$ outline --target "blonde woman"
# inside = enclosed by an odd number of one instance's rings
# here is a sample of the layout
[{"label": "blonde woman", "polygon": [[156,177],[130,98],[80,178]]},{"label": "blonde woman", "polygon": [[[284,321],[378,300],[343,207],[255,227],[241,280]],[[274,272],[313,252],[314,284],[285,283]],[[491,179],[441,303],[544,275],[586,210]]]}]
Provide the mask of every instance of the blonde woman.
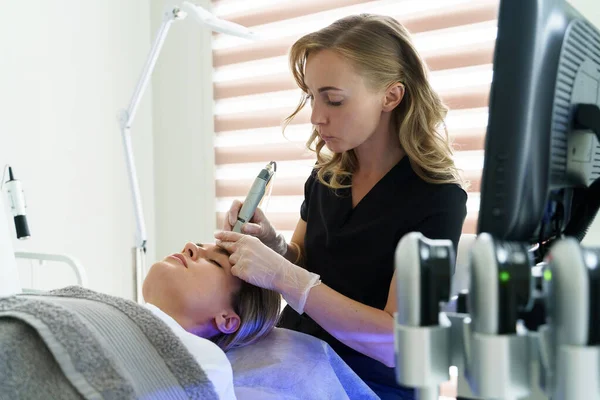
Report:
[{"label": "blonde woman", "polygon": [[399,241],[407,232],[418,231],[433,239],[450,239],[457,246],[466,214],[467,196],[454,163],[444,123],[447,109],[428,81],[426,66],[417,52],[406,29],[393,18],[373,15],[359,15],[341,19],[321,30],[302,37],[292,46],[289,60],[293,75],[304,96],[286,124],[308,103],[312,109],[311,120],[314,129],[306,145],[316,152],[317,162],[304,187],[305,198],[300,210],[300,218],[290,243],[286,243],[259,209],[243,229],[244,235],[230,232],[242,204],[237,201],[232,204],[223,232],[216,233],[217,244],[231,253],[232,273],[253,284],[280,292],[288,303],[279,326],[310,334],[327,341],[358,375],[383,399],[413,398],[413,391],[398,386],[395,379],[395,367],[393,316],[397,306],[396,275],[394,271],[394,252]]}]

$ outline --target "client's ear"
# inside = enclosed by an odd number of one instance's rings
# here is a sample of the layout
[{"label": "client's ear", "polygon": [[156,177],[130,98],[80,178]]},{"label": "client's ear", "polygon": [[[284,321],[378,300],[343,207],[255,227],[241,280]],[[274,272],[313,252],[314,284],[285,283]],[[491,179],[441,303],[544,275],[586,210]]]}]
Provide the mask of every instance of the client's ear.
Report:
[{"label": "client's ear", "polygon": [[220,313],[215,317],[215,324],[218,330],[222,333],[227,334],[231,334],[235,332],[239,329],[240,323],[240,318],[235,312],[231,311],[224,311]]}]

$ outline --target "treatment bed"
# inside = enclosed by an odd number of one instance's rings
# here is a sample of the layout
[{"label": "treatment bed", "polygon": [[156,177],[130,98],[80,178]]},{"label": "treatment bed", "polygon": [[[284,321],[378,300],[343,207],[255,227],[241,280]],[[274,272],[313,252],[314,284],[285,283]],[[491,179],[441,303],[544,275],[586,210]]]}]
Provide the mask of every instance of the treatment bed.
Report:
[{"label": "treatment bed", "polygon": [[[33,399],[208,399],[217,398],[212,383],[184,346],[166,325],[145,308],[132,301],[96,292],[77,285],[55,290],[27,290],[22,294],[0,300],[0,400],[22,398]],[[225,353],[232,364],[235,394],[238,399],[307,399],[377,399],[377,397],[325,342],[304,334],[284,329],[276,328],[260,342]]]}]

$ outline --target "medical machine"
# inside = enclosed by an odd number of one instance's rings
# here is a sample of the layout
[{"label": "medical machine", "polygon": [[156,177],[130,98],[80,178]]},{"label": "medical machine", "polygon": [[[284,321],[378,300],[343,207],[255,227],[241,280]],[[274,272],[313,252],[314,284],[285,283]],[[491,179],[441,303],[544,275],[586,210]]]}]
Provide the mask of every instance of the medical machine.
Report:
[{"label": "medical machine", "polygon": [[542,359],[547,369],[546,384],[553,399],[600,399],[599,381],[600,377],[600,249],[583,248],[575,238],[568,238],[558,242],[552,247],[548,261],[544,268],[543,277],[544,291],[547,297],[547,325],[540,330],[540,347]]},{"label": "medical machine", "polygon": [[[21,288],[15,255],[12,244],[12,230],[8,221],[8,215],[5,214],[4,193],[5,189],[15,228],[16,237],[21,240],[29,238],[30,234],[26,214],[26,205],[23,190],[20,181],[16,180],[11,166],[6,165],[4,171],[3,177],[0,183],[0,219],[6,221],[0,229],[0,298],[4,297],[8,297],[21,292]],[[8,172],[8,181],[5,181],[7,170]]]},{"label": "medical machine", "polygon": [[[563,0],[501,0],[500,4],[490,100],[477,239],[469,251],[470,284],[468,289],[449,301],[444,290],[432,284],[430,255],[414,250],[426,244],[430,247],[444,247],[446,241],[432,240],[411,234],[401,239],[396,252],[397,276],[411,276],[420,295],[402,296],[406,283],[398,282],[398,311],[396,317],[397,382],[402,385],[417,388],[418,399],[437,399],[437,388],[447,377],[448,366],[456,366],[465,384],[459,378],[458,395],[462,398],[588,400],[600,400],[600,250],[580,245],[600,206],[600,31]],[[402,308],[410,309],[413,316],[424,313],[423,293],[436,292],[440,317],[430,325],[406,316]],[[450,271],[447,263],[439,262],[437,275],[444,276]],[[447,262],[453,263],[453,255],[448,251]],[[408,364],[401,357],[413,357]]]},{"label": "medical machine", "polygon": [[[10,165],[6,165],[0,183],[0,220],[6,221],[0,229],[0,299],[35,289],[31,288],[24,289],[18,267],[17,260],[28,260],[33,268],[33,262],[43,266],[47,263],[62,264],[70,268],[74,273],[79,286],[86,287],[88,283],[87,274],[84,268],[77,260],[70,256],[62,254],[14,251],[12,241],[13,236],[20,240],[25,240],[31,237],[27,217],[27,206],[21,182],[15,178],[14,170]],[[10,224],[8,213],[9,209],[13,220]],[[14,231],[10,226],[14,224]],[[5,204],[5,195],[7,200]]]},{"label": "medical machine", "polygon": [[253,216],[257,208],[263,199],[265,195],[267,187],[269,186],[276,171],[276,162],[270,161],[260,172],[253,183],[238,215],[237,221],[232,230],[235,232],[241,232],[242,225],[250,220]]},{"label": "medical machine", "polygon": [[593,219],[593,215],[581,218],[579,212],[586,205],[585,197],[591,192],[587,188],[600,178],[599,144],[600,116],[600,32],[564,0],[522,1],[501,0],[493,73],[481,194],[481,199],[478,232],[487,232],[500,239],[543,244],[549,239],[565,234],[579,237]]},{"label": "medical machine", "polygon": [[208,11],[201,7],[185,0],[180,6],[167,6],[164,12],[162,23],[155,38],[141,75],[138,81],[131,99],[128,108],[119,111],[118,117],[125,153],[136,224],[134,256],[135,263],[133,271],[134,291],[135,299],[139,302],[143,301],[142,291],[142,283],[145,276],[145,257],[147,242],[147,236],[139,186],[131,142],[131,127],[143,95],[148,84],[168,32],[173,22],[185,19],[189,15],[198,22],[214,31],[253,40],[257,37],[252,31],[240,25],[217,18]]},{"label": "medical machine", "polygon": [[[420,233],[415,232],[405,235],[400,241],[395,252],[395,261],[397,276],[398,309],[395,316],[396,352],[396,368],[398,382],[405,386],[417,388],[419,397],[425,399],[439,399],[438,387],[440,383],[448,380],[448,373],[451,363],[449,335],[450,324],[445,315],[439,312],[439,303],[449,301],[451,282],[455,257],[453,245],[450,240],[429,240]],[[416,359],[421,361],[415,364]]]}]

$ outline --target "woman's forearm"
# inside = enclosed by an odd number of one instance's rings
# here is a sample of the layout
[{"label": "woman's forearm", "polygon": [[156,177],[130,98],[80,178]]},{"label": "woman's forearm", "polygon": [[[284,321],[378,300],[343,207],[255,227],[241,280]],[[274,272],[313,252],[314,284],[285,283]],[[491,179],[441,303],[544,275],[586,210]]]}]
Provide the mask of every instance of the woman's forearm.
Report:
[{"label": "woman's forearm", "polygon": [[388,367],[395,367],[394,340],[394,321],[393,316],[386,312],[360,303],[340,294],[324,284],[320,284],[310,290],[304,310],[314,321],[342,343],[357,351],[381,362]]},{"label": "woman's forearm", "polygon": [[284,253],[284,258],[296,265],[301,266],[303,266],[303,258],[301,249],[299,245],[298,246],[295,242],[291,242],[287,244],[287,249],[285,255]]}]

